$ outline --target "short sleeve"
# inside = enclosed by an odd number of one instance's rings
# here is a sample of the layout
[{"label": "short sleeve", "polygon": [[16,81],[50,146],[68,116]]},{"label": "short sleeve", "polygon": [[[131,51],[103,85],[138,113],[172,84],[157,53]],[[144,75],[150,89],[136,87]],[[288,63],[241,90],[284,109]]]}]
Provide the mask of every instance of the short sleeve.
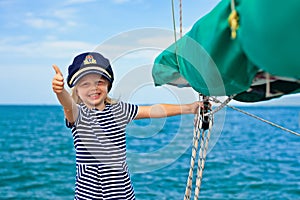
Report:
[{"label": "short sleeve", "polygon": [[135,119],[137,115],[138,111],[138,105],[122,102],[119,102],[122,109],[125,114],[125,115],[127,118],[128,122],[129,122]]},{"label": "short sleeve", "polygon": [[65,117],[65,121],[66,127],[72,129],[75,125],[76,127],[76,123],[77,124],[79,119],[81,116],[81,106],[79,105],[77,105],[78,109],[78,116],[74,123],[70,123]]}]

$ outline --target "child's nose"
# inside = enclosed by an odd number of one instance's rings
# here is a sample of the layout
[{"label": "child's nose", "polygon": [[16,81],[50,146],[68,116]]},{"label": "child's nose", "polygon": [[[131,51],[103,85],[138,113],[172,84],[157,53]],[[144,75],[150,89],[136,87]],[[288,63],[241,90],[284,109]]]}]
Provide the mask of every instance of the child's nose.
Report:
[{"label": "child's nose", "polygon": [[91,84],[91,89],[95,90],[96,88],[97,90],[98,84],[99,83],[95,83]]}]

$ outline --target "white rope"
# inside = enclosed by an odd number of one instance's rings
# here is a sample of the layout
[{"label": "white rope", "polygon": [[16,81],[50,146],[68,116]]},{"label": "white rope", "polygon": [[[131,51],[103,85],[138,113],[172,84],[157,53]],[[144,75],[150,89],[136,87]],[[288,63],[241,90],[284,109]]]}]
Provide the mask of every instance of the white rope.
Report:
[{"label": "white rope", "polygon": [[[214,102],[219,103],[220,103],[224,104],[224,106],[222,107],[226,106],[232,109],[237,111],[254,118],[259,120],[270,125],[280,129],[284,131],[288,132],[297,136],[300,136],[300,133],[298,133],[296,132],[279,125],[262,118],[250,113],[235,107],[227,104],[225,104],[220,101],[216,98],[212,97],[214,101]],[[209,114],[212,112],[208,113]]]},{"label": "white rope", "polygon": [[288,132],[297,136],[300,136],[300,133],[298,133],[294,131],[291,130],[279,125],[264,119],[255,115],[242,110],[232,106],[228,105],[227,106],[227,107],[231,107],[230,108],[242,113],[254,118],[266,123],[270,125],[280,129],[284,131]]},{"label": "white rope", "polygon": [[[205,113],[200,113],[200,108],[195,122],[193,141],[192,154],[190,162],[190,168],[184,198],[184,200],[190,200],[193,181],[193,175],[194,167],[198,149],[198,145],[200,138],[201,133],[200,151],[199,149],[198,158],[197,171],[196,184],[194,196],[194,200],[198,200],[202,181],[206,158],[212,126],[213,120],[213,114],[214,114],[226,106],[231,108],[237,111],[259,120],[278,128],[296,135],[300,137],[300,134],[294,131],[288,129],[269,121],[247,112],[227,104],[233,99],[234,95],[229,97],[223,102],[214,97],[210,97],[209,100],[218,103],[222,104],[212,111]],[[204,116],[205,117],[209,116],[209,127],[207,131],[202,128]],[[199,96],[199,102],[200,100],[200,94]]]},{"label": "white rope", "polygon": [[175,11],[174,4],[174,0],[172,0],[171,3],[172,3],[171,8],[172,6],[172,15],[173,27],[173,31],[175,43],[177,42],[176,29]]},{"label": "white rope", "polygon": [[[175,15],[174,0],[171,0],[172,6],[172,12],[173,28],[174,35],[175,45],[175,49],[176,61],[179,68],[180,68],[180,66],[178,56],[178,52],[177,37],[176,24]],[[182,35],[181,33],[180,38]],[[181,18],[180,20],[182,20]],[[180,3],[181,5],[181,2]],[[181,7],[180,8],[181,10]],[[180,14],[181,16],[181,13]]]},{"label": "white rope", "polygon": [[190,163],[190,168],[187,182],[186,189],[184,197],[184,200],[189,200],[191,195],[192,185],[193,174],[196,157],[198,149],[198,145],[200,137],[200,133],[201,131],[200,127],[202,127],[202,122],[200,113],[200,109],[199,108],[194,128],[193,145],[192,149],[192,153]]},{"label": "white rope", "polygon": [[[196,180],[196,184],[195,191],[194,200],[198,200],[200,192],[201,182],[202,184],[203,173],[205,165],[206,158],[209,142],[210,137],[211,133],[211,124],[210,127],[207,131],[202,131],[201,143],[200,148],[198,159],[197,176]],[[210,123],[212,123],[212,120],[210,120]]]},{"label": "white rope", "polygon": [[212,101],[216,103],[220,103],[220,105],[216,108],[210,112],[209,112],[203,115],[206,116],[213,115],[217,112],[224,108],[233,98],[236,95],[232,95],[230,96],[223,102],[219,101],[218,99],[214,97],[210,97],[210,101]]},{"label": "white rope", "polygon": [[[182,18],[183,20],[182,9],[182,0],[179,0],[179,23],[180,38],[182,37],[183,33],[183,25],[182,20],[183,22]],[[175,43],[177,40],[176,32],[175,11],[174,0],[171,0],[172,14],[173,27],[174,35]]]},{"label": "white rope", "polygon": [[184,195],[184,200],[190,200],[192,187],[193,183],[193,174],[196,157],[198,149],[198,145],[200,138],[200,133],[201,135],[201,139],[199,151],[198,156],[197,173],[196,180],[196,184],[194,196],[194,200],[198,200],[202,181],[206,158],[211,132],[212,124],[213,119],[210,119],[210,122],[209,129],[205,131],[201,128],[202,124],[202,118],[199,114],[194,131],[193,145],[192,152],[189,174],[187,182],[185,196]]},{"label": "white rope", "polygon": [[182,26],[182,0],[179,0],[179,8],[180,22],[180,37],[182,37],[182,31],[183,33]]},{"label": "white rope", "polygon": [[[189,175],[188,176],[185,194],[184,196],[184,200],[190,200],[192,187],[193,183],[193,175],[194,167],[198,149],[198,146],[200,138],[200,134],[201,134],[201,138],[200,147],[198,155],[197,173],[196,180],[196,184],[194,196],[194,200],[196,200],[199,198],[200,190],[203,174],[206,158],[208,147],[211,132],[213,119],[212,118],[213,115],[205,116],[204,115],[203,110],[199,109],[198,112],[194,126],[194,131],[193,142],[192,153],[190,163]],[[207,131],[203,127],[203,123],[204,117],[208,117],[208,118],[209,123]],[[199,101],[201,101],[201,97],[199,93]],[[208,99],[204,100],[207,101]]]}]

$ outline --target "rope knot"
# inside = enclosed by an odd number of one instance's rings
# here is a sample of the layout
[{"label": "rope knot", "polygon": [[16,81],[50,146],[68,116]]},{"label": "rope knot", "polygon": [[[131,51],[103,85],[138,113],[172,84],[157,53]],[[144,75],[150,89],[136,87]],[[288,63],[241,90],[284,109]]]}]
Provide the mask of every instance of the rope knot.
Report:
[{"label": "rope knot", "polygon": [[236,10],[232,10],[232,11],[229,16],[228,21],[229,25],[231,29],[231,38],[234,39],[236,38],[237,34],[237,32],[236,34],[238,27],[239,29],[239,18],[238,14]]},{"label": "rope knot", "polygon": [[201,129],[206,130],[210,128],[211,124],[211,120],[209,115],[206,114],[210,111],[211,111],[211,105],[209,101],[209,97],[204,96],[203,99],[203,107],[200,112],[202,117],[202,124]]}]

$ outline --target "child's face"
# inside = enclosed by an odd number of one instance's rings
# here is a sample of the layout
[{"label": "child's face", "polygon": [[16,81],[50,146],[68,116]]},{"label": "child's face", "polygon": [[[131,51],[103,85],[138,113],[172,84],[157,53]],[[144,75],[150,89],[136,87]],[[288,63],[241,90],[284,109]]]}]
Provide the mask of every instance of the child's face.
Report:
[{"label": "child's face", "polygon": [[105,99],[107,98],[108,90],[109,83],[108,80],[97,74],[88,74],[81,78],[77,84],[77,93],[80,98],[83,102],[86,105],[90,108],[96,108],[100,110],[104,109],[105,105]]}]

